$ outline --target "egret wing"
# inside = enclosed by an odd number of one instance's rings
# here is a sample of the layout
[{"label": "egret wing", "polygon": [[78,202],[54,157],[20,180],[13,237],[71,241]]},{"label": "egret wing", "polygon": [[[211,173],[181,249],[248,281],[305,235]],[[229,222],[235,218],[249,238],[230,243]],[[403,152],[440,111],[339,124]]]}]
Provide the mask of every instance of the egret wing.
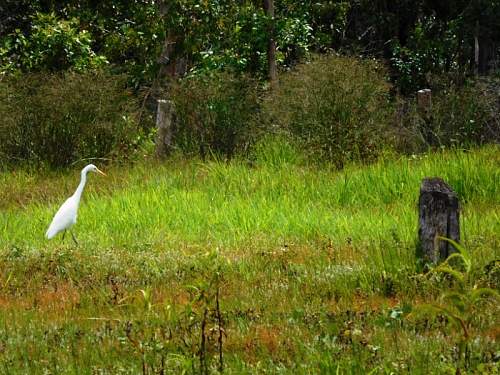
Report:
[{"label": "egret wing", "polygon": [[49,239],[53,238],[57,233],[63,230],[67,229],[76,223],[77,215],[77,210],[78,206],[76,201],[75,201],[74,197],[69,197],[63,204],[56,213],[46,233],[46,237]]}]

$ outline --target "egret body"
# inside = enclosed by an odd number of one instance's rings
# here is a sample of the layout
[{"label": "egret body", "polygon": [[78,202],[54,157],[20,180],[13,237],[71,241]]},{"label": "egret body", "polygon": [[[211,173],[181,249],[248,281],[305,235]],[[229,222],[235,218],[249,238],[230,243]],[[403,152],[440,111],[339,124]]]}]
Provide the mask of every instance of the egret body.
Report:
[{"label": "egret body", "polygon": [[[74,194],[65,201],[56,213],[46,233],[46,237],[49,239],[53,238],[58,232],[69,230],[69,228],[75,224],[77,220],[77,214],[80,201],[86,182],[88,172],[94,172],[106,175],[93,164],[90,164],[81,170],[81,180]],[[74,241],[77,242],[72,232],[71,233]]]}]

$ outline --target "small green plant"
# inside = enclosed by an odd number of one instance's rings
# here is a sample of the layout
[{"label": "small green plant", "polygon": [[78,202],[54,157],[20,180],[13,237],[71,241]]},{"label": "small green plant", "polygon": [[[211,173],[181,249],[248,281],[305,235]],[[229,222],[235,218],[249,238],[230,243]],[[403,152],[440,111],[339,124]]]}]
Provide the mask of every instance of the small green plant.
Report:
[{"label": "small green plant", "polygon": [[442,263],[428,272],[426,276],[435,278],[442,283],[449,283],[450,287],[439,295],[439,302],[421,305],[409,315],[414,318],[421,316],[442,317],[459,332],[458,346],[459,352],[459,362],[467,367],[470,354],[470,343],[474,336],[472,332],[476,322],[481,314],[481,309],[484,304],[500,300],[498,292],[490,288],[478,286],[474,277],[472,256],[466,248],[451,239],[439,237],[439,239],[451,243],[458,252],[452,254]]},{"label": "small green plant", "polygon": [[197,354],[199,361],[199,372],[204,375],[209,373],[210,354],[216,352],[218,362],[217,365],[218,372],[223,372],[224,367],[223,354],[223,344],[225,333],[220,304],[220,294],[221,284],[223,280],[223,273],[219,258],[217,253],[213,252],[208,254],[207,261],[210,263],[197,284],[188,286],[191,296],[191,302],[187,310],[190,320],[193,320],[199,324],[199,344]]},{"label": "small green plant", "polygon": [[[184,305],[176,309],[168,304],[152,304],[151,290],[140,290],[142,297],[139,302],[145,305],[141,308],[148,312],[148,319],[163,320],[162,326],[168,330],[168,334],[163,335],[162,344],[163,354],[168,356],[172,354],[164,350],[174,347],[182,349],[184,364],[178,365],[183,368],[190,368],[193,373],[207,374],[216,370],[223,373],[224,367],[223,345],[226,338],[225,321],[221,305],[221,290],[224,278],[224,263],[216,252],[208,252],[200,257],[190,268],[193,277],[192,282],[185,285],[183,293],[187,293],[189,297]],[[136,340],[128,333],[129,340],[135,347],[140,349],[139,354],[144,358],[147,353],[137,339]],[[148,337],[143,337],[142,341],[152,341]],[[149,324],[146,320],[143,324]]]}]

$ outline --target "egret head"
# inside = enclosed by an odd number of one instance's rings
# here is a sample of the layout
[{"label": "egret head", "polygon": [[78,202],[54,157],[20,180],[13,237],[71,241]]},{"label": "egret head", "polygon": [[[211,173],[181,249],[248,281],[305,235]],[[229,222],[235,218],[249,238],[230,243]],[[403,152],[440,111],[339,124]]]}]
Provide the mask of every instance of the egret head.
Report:
[{"label": "egret head", "polygon": [[105,176],[106,176],[106,174],[100,170],[93,164],[89,164],[82,170],[82,172],[86,173],[90,171],[93,172],[101,174]]}]

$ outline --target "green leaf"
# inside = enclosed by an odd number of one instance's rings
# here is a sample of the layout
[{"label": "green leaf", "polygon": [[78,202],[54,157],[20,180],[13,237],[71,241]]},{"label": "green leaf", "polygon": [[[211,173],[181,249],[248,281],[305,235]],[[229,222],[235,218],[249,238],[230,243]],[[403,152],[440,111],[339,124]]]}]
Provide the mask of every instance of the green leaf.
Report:
[{"label": "green leaf", "polygon": [[467,265],[467,261],[464,256],[460,253],[452,253],[445,261],[446,265],[447,264],[452,260],[450,259],[458,258],[465,264],[463,265]]},{"label": "green leaf", "polygon": [[457,309],[462,313],[465,311],[466,302],[467,302],[465,297],[462,293],[458,292],[450,292],[442,295],[441,299],[444,301],[448,301],[453,304],[453,306]]},{"label": "green leaf", "polygon": [[475,303],[482,299],[484,299],[490,297],[496,300],[500,300],[500,295],[496,290],[489,288],[477,288],[479,289],[474,289],[471,293],[471,299],[473,303]]},{"label": "green leaf", "polygon": [[[471,267],[472,259],[470,254],[467,249],[455,241],[451,239],[444,237],[438,236],[438,239],[443,240],[452,244],[455,248],[462,255],[466,267],[466,271],[469,272]],[[453,254],[449,256],[451,257]]]}]

